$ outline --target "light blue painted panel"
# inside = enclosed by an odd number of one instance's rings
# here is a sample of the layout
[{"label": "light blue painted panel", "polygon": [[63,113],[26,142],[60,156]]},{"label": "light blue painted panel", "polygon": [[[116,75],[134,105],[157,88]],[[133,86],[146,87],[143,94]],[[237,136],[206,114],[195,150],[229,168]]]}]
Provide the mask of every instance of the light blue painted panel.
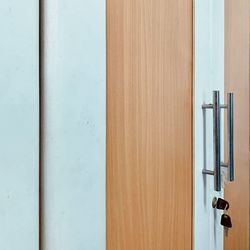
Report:
[{"label": "light blue painted panel", "polygon": [[44,151],[44,238],[44,245],[46,250],[105,250],[105,244],[105,129],[106,90],[105,75],[105,0],[45,0],[45,65],[44,106],[45,118],[43,123],[45,140]]},{"label": "light blue painted panel", "polygon": [[0,249],[5,250],[38,250],[38,181],[39,159],[39,110],[38,51],[38,1],[30,0],[8,0],[4,1],[0,1],[0,30],[1,34],[0,45]]},{"label": "light blue painted panel", "polygon": [[[222,212],[212,208],[212,200],[214,196],[219,197],[223,197],[223,192],[214,192],[214,180],[212,176],[203,176],[202,171],[205,162],[208,170],[213,170],[213,131],[212,110],[206,111],[206,119],[204,120],[203,112],[201,106],[205,103],[212,103],[212,90],[220,90],[221,100],[223,104],[224,88],[224,0],[195,0],[195,31],[194,35],[195,43],[195,57],[194,80],[194,250],[223,250],[223,228],[220,224],[220,220]],[[204,124],[206,128],[206,144],[204,145],[203,141]],[[222,148],[222,156],[223,154],[223,146]],[[222,136],[221,141],[224,141]],[[223,128],[223,121],[221,127]],[[223,135],[223,129],[221,134]],[[206,157],[204,154],[206,151]]]}]

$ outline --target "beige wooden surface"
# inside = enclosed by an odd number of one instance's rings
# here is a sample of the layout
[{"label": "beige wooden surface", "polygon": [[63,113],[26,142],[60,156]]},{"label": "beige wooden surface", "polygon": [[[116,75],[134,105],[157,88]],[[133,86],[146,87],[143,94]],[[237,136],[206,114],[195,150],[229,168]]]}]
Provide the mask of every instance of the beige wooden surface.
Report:
[{"label": "beige wooden surface", "polygon": [[249,111],[249,27],[249,0],[227,0],[225,3],[225,86],[226,92],[231,91],[235,92],[235,182],[226,186],[225,193],[225,198],[229,201],[230,205],[229,213],[232,218],[233,227],[225,238],[225,250],[249,250],[249,183]]},{"label": "beige wooden surface", "polygon": [[177,250],[192,249],[192,239],[192,0],[107,0],[107,250],[166,250],[170,249]]}]

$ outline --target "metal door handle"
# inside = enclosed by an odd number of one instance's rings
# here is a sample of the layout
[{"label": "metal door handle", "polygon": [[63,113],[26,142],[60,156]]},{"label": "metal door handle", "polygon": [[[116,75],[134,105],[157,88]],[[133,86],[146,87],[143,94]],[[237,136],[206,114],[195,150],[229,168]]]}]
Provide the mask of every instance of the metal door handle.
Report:
[{"label": "metal door handle", "polygon": [[228,164],[227,162],[228,170],[228,177],[229,181],[234,181],[234,98],[233,93],[228,93],[227,96],[227,103],[228,101],[227,108],[227,129],[228,143],[228,147],[227,151],[228,155],[227,154],[228,160]]},{"label": "metal door handle", "polygon": [[[213,104],[203,104],[202,107],[204,109],[213,109],[213,141],[214,147],[213,145],[214,151],[214,171],[203,169],[202,173],[205,174],[214,176],[214,191],[221,191],[221,167],[228,167],[228,177],[229,181],[234,181],[234,123],[234,106],[233,93],[227,93],[227,104],[220,105],[220,95],[219,91],[213,91]],[[227,156],[227,163],[221,162],[221,108],[227,109],[227,125],[228,129],[227,134],[228,145]]]},{"label": "metal door handle", "polygon": [[203,110],[204,109],[213,109],[213,138],[214,164],[214,170],[212,171],[208,171],[210,170],[203,169],[203,174],[214,175],[214,187],[215,191],[221,191],[221,162],[220,141],[220,129],[221,131],[220,124],[221,111],[220,102],[220,95],[219,91],[213,91],[213,104],[206,104],[202,105]]}]

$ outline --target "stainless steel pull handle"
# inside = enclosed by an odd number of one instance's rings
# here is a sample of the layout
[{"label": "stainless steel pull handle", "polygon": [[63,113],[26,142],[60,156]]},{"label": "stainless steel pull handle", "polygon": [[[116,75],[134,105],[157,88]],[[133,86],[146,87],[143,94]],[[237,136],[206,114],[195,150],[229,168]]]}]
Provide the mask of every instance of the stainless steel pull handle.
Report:
[{"label": "stainless steel pull handle", "polygon": [[228,168],[228,177],[229,181],[234,181],[234,97],[233,93],[228,93],[227,96],[227,128],[228,146],[227,150],[228,164],[227,162]]},{"label": "stainless steel pull handle", "polygon": [[220,122],[221,116],[220,95],[219,91],[213,91],[213,104],[206,104],[202,105],[203,110],[204,109],[213,109],[213,141],[214,161],[214,170],[212,171],[205,169],[203,169],[202,173],[204,174],[213,175],[214,177],[214,190],[217,191],[221,191],[221,159],[220,140],[221,120]]},{"label": "stainless steel pull handle", "polygon": [[222,166],[228,168],[228,179],[230,182],[234,181],[234,97],[233,93],[228,93],[227,96],[227,104],[221,107],[227,109],[227,162],[224,163],[223,161],[221,164]]},{"label": "stainless steel pull handle", "polygon": [[214,151],[214,189],[217,191],[221,191],[221,148],[220,144],[221,128],[221,123],[220,119],[221,119],[220,99],[220,95],[219,91],[213,91],[213,131]]},{"label": "stainless steel pull handle", "polygon": [[[228,167],[228,177],[229,181],[234,181],[234,121],[234,102],[233,93],[228,93],[227,98],[227,104],[221,105],[220,102],[220,95],[219,91],[213,91],[213,104],[206,104],[202,105],[202,109],[213,109],[213,131],[214,165],[214,171],[203,169],[202,173],[205,174],[214,176],[214,191],[221,191],[221,167]],[[227,134],[228,145],[227,156],[228,159],[226,163],[221,162],[221,108],[227,109],[227,125],[228,129]]]}]

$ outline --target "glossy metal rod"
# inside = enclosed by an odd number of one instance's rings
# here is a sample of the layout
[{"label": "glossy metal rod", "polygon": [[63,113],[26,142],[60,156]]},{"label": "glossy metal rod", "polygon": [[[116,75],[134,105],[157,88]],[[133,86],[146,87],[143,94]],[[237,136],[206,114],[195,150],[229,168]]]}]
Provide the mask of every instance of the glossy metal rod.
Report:
[{"label": "glossy metal rod", "polygon": [[214,175],[214,171],[209,170],[205,169],[203,169],[202,173],[208,175]]},{"label": "glossy metal rod", "polygon": [[220,116],[221,112],[220,105],[220,96],[219,91],[213,91],[213,131],[214,151],[214,187],[215,191],[221,191],[221,161],[220,142]]},{"label": "glossy metal rod", "polygon": [[228,169],[229,181],[234,181],[234,100],[233,93],[228,93],[227,96],[228,108],[227,113],[228,111],[227,119],[227,123],[228,129],[227,133],[228,139]]}]

